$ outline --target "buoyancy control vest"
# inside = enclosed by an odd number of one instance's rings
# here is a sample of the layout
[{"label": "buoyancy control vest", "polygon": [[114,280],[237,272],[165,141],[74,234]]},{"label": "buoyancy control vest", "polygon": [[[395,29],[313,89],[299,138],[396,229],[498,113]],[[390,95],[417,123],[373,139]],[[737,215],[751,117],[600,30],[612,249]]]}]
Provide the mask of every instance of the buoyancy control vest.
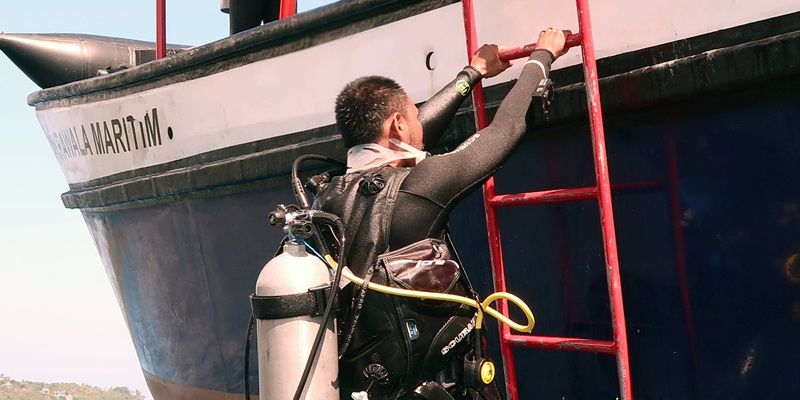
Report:
[{"label": "buoyancy control vest", "polygon": [[368,290],[364,287],[370,282],[409,289],[474,296],[460,266],[451,256],[451,250],[446,242],[436,239],[425,239],[399,249],[389,249],[390,226],[399,187],[411,169],[383,166],[373,169],[337,176],[320,192],[314,203],[315,208],[338,215],[344,223],[349,244],[346,254],[342,255],[348,268],[368,282],[361,286],[349,284],[340,293],[339,333],[340,359],[340,392],[345,399],[353,392],[367,391],[371,399],[392,399],[400,397],[417,387],[421,382],[432,379],[449,365],[454,358],[463,358],[469,348],[467,336],[474,328],[474,310],[456,303],[391,296]]}]

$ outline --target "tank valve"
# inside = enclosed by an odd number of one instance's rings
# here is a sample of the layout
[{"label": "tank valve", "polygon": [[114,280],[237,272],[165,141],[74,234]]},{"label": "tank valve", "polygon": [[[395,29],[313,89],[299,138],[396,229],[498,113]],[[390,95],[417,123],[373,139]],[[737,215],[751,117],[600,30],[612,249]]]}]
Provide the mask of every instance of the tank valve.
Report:
[{"label": "tank valve", "polygon": [[300,210],[296,205],[290,205],[278,204],[277,208],[268,214],[268,222],[273,226],[282,226],[286,224],[287,220],[287,214]]}]

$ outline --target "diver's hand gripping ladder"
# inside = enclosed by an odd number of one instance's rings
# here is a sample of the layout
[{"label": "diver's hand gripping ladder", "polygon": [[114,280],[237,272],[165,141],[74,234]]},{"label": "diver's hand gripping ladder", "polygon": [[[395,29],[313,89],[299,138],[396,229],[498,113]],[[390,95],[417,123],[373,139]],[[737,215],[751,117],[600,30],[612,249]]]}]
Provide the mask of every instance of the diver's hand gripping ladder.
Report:
[{"label": "diver's hand gripping ladder", "polygon": [[[496,291],[506,291],[505,277],[499,229],[495,209],[500,207],[565,202],[596,198],[599,202],[600,221],[603,237],[611,315],[613,322],[613,341],[578,338],[540,336],[512,334],[508,326],[500,325],[500,342],[508,394],[510,399],[519,400],[513,351],[514,346],[544,349],[614,354],[616,358],[621,400],[633,400],[629,362],[627,337],[620,276],[602,115],[588,0],[576,0],[580,33],[567,38],[567,47],[580,45],[582,50],[583,66],[592,137],[596,179],[597,185],[590,187],[560,189],[512,194],[496,194],[493,177],[489,179],[483,187],[490,254]],[[461,0],[463,5],[468,58],[477,52],[477,39],[473,4],[473,0]],[[473,90],[473,102],[477,129],[483,129],[487,124],[482,87],[479,83]],[[501,59],[508,60],[527,56],[532,52],[534,45],[528,45],[524,47],[501,52]],[[508,305],[500,300],[498,309],[503,315],[508,315]]]}]

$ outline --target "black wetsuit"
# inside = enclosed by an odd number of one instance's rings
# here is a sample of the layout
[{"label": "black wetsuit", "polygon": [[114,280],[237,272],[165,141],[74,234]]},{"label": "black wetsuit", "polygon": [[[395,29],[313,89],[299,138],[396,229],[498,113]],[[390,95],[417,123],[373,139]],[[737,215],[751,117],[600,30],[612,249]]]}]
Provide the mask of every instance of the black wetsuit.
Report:
[{"label": "black wetsuit", "polygon": [[[413,168],[400,186],[390,228],[390,249],[396,249],[425,238],[442,238],[450,212],[458,201],[467,193],[485,181],[510,155],[521,140],[527,128],[525,116],[537,85],[548,74],[553,58],[549,52],[541,50],[533,53],[530,59],[539,61],[546,71],[536,63],[526,64],[517,82],[501,104],[491,124],[466,140],[455,150],[446,154],[428,157]],[[479,73],[466,68],[459,76],[420,107],[420,119],[424,132],[424,141],[426,148],[432,147],[441,136],[468,92],[459,90],[458,80],[467,80],[471,89],[480,79]]]},{"label": "black wetsuit", "polygon": [[[400,273],[384,261],[387,254],[403,254],[428,239],[435,254],[442,263],[450,252],[442,241],[449,212],[466,193],[479,185],[509,157],[526,132],[526,114],[537,86],[549,71],[553,56],[547,51],[536,51],[523,69],[519,80],[503,101],[492,123],[469,138],[452,152],[427,158],[410,168],[383,166],[335,177],[316,199],[315,207],[339,215],[345,223],[350,245],[344,257],[348,267],[367,281],[394,286],[413,269],[415,276],[410,287],[423,290],[415,285],[429,283],[434,286],[424,290],[469,296],[471,289],[458,268],[448,273],[443,269],[415,267]],[[349,392],[367,390],[374,399],[405,398],[416,386],[457,365],[470,347],[461,332],[470,332],[474,310],[453,303],[436,304],[433,309],[431,303],[385,295],[350,285],[341,291],[340,334],[340,381],[343,399],[349,398]],[[470,90],[482,77],[468,66],[449,84],[419,108],[426,147],[432,147],[441,136]],[[499,395],[493,384],[471,393],[482,399],[498,399]],[[461,394],[458,383],[451,391],[459,400],[465,397]],[[447,381],[456,383],[461,379],[457,370]],[[369,375],[369,371],[385,371],[384,378],[379,374]]]}]

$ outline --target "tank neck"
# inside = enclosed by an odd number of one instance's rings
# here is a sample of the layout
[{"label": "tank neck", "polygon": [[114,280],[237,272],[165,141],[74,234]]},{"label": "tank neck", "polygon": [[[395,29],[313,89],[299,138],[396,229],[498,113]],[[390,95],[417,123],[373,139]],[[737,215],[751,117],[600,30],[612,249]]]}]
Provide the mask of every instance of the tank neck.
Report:
[{"label": "tank neck", "polygon": [[293,256],[299,257],[308,256],[306,251],[305,246],[299,243],[291,242],[286,242],[283,247],[283,251]]}]

